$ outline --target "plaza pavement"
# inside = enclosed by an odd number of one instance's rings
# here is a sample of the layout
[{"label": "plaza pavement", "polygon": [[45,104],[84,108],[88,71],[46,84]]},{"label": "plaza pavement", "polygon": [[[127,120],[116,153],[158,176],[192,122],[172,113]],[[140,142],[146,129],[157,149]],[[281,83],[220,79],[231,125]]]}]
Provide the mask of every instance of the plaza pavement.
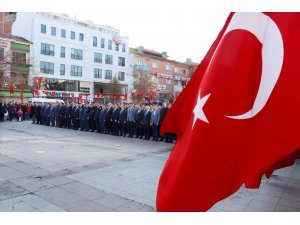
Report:
[{"label": "plaza pavement", "polygon": [[[9,211],[69,211],[112,212],[116,211],[123,212],[155,212],[155,199],[159,176],[173,145],[162,142],[157,142],[85,132],[34,125],[29,122],[6,122],[0,124],[0,212]],[[300,211],[300,167],[298,162],[294,166],[282,169],[274,173],[270,180],[263,179],[260,189],[249,189],[241,188],[237,193],[215,205],[210,211]]]}]

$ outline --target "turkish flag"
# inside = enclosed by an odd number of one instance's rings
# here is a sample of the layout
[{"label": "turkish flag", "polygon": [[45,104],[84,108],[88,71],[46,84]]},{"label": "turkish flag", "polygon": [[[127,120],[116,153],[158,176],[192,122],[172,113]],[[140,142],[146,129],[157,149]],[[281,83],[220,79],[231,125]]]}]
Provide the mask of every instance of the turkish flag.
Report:
[{"label": "turkish flag", "polygon": [[[244,184],[248,188],[259,188],[262,175],[270,176],[274,170],[293,164],[295,159],[300,157],[300,118],[299,114],[300,110],[300,68],[298,55],[300,51],[300,13],[231,13],[216,40],[195,72],[187,86],[179,96],[163,121],[161,133],[177,133],[177,139],[176,144],[167,161],[160,178],[156,203],[158,211],[206,211],[219,201],[233,194]],[[183,116],[178,119],[178,114]]]},{"label": "turkish flag", "polygon": [[127,101],[128,97],[127,98],[127,93],[125,93],[124,97],[124,101]]},{"label": "turkish flag", "polygon": [[71,93],[72,100],[73,102],[75,98],[74,93]]},{"label": "turkish flag", "polygon": [[35,89],[34,92],[34,96],[39,96],[39,91]]},{"label": "turkish flag", "polygon": [[78,99],[78,103],[82,103],[82,93],[79,93]]},{"label": "turkish flag", "polygon": [[54,98],[55,98],[55,92],[54,90],[51,94],[51,97]]},{"label": "turkish flag", "polygon": [[119,92],[116,96],[115,100],[117,103],[120,99],[120,94]]},{"label": "turkish flag", "polygon": [[20,98],[23,103],[24,97],[24,89],[22,88],[20,88]]},{"label": "turkish flag", "polygon": [[151,89],[150,94],[150,101],[153,101],[154,99],[154,93]]},{"label": "turkish flag", "polygon": [[9,89],[10,95],[14,94],[14,89],[12,85],[10,85]]}]

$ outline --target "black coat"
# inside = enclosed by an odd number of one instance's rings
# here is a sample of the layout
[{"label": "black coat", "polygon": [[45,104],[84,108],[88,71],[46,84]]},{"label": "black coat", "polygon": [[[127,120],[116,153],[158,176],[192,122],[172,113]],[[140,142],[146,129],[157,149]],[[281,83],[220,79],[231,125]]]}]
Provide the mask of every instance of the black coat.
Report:
[{"label": "black coat", "polygon": [[139,123],[143,122],[144,116],[144,111],[142,110],[138,111],[137,112],[135,121],[138,123]]},{"label": "black coat", "polygon": [[121,109],[119,108],[118,108],[114,110],[112,114],[112,118],[114,122],[116,119],[118,122],[119,118],[119,114]]},{"label": "black coat", "polygon": [[95,111],[94,120],[98,120],[100,114],[102,109],[100,107],[96,107]]},{"label": "black coat", "polygon": [[124,123],[124,121],[127,121],[127,110],[123,109],[125,110],[121,110],[119,114],[119,119],[117,119],[121,122],[119,123]]},{"label": "black coat", "polygon": [[31,105],[30,113],[31,112],[33,114],[35,114],[36,108],[36,106],[35,105]]},{"label": "black coat", "polygon": [[92,106],[94,107],[89,107],[89,111],[88,112],[90,113],[88,114],[90,119],[94,119],[95,116],[96,106]]},{"label": "black coat", "polygon": [[108,110],[107,111],[105,118],[106,121],[110,121],[112,118],[113,108],[112,107]]},{"label": "black coat", "polygon": [[160,124],[162,122],[168,111],[168,108],[165,107],[161,109],[160,112]]},{"label": "black coat", "polygon": [[143,124],[147,126],[151,125],[150,124],[151,115],[151,111],[149,110],[147,113],[146,111],[143,119]]},{"label": "black coat", "polygon": [[41,115],[41,107],[39,104],[36,108],[35,115],[37,116]]},{"label": "black coat", "polygon": [[75,107],[74,113],[74,117],[75,119],[79,119],[79,107],[77,107],[76,109]]}]

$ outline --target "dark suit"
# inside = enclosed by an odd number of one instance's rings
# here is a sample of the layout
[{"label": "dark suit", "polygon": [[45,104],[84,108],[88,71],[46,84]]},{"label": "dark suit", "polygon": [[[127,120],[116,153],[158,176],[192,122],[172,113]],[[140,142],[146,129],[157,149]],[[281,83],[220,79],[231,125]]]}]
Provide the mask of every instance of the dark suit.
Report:
[{"label": "dark suit", "polygon": [[96,107],[95,112],[94,120],[95,128],[98,134],[99,132],[100,134],[100,123],[99,119],[100,113],[102,109],[101,107]]},{"label": "dark suit", "polygon": [[104,133],[106,132],[105,121],[106,116],[107,112],[107,109],[103,109],[103,111],[102,109],[99,115],[99,121],[100,129],[100,133]]},{"label": "dark suit", "polygon": [[116,108],[116,110],[115,108],[112,114],[113,130],[113,134],[116,135],[118,135],[119,131],[118,133],[119,127],[119,118],[120,108]]},{"label": "dark suit", "polygon": [[136,138],[142,138],[143,136],[143,124],[144,114],[144,110],[141,110],[141,109],[137,111],[136,116]]},{"label": "dark suit", "polygon": [[127,111],[128,110],[124,109],[120,111],[119,116],[119,125],[120,135],[125,137],[126,135],[126,129],[127,115]]},{"label": "dark suit", "polygon": [[145,112],[143,120],[144,133],[145,137],[144,139],[150,140],[150,123],[151,115],[151,111],[147,111],[149,112]]},{"label": "dark suit", "polygon": [[79,126],[79,123],[80,119],[79,121],[80,117],[80,113],[79,115],[80,108],[75,106],[74,108],[73,119],[73,128],[74,130],[78,130]]},{"label": "dark suit", "polygon": [[52,106],[50,109],[50,116],[51,126],[54,127],[55,125],[55,121],[56,107]]},{"label": "dark suit", "polygon": [[105,117],[105,124],[106,130],[106,134],[111,134],[113,133],[112,118],[113,109],[112,107],[108,109]]},{"label": "dark suit", "polygon": [[83,131],[84,131],[84,121],[83,112],[85,108],[85,106],[81,106],[80,108],[79,106],[79,114],[80,126],[80,130]]},{"label": "dark suit", "polygon": [[94,107],[89,107],[89,128],[90,128],[92,132],[94,132],[96,127],[95,120],[94,120],[95,118],[96,106],[92,106]]},{"label": "dark suit", "polygon": [[37,124],[41,124],[41,107],[39,104],[36,108],[35,114],[37,122]]}]

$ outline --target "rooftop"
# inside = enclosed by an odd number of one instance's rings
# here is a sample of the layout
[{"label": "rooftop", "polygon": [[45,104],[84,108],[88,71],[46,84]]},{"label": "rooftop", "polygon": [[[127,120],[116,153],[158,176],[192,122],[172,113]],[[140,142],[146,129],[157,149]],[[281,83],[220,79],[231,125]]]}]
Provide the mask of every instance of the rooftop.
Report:
[{"label": "rooftop", "polygon": [[13,40],[24,43],[31,44],[33,43],[24,38],[19,36],[16,36],[8,34],[0,34],[0,38],[12,39]]}]

